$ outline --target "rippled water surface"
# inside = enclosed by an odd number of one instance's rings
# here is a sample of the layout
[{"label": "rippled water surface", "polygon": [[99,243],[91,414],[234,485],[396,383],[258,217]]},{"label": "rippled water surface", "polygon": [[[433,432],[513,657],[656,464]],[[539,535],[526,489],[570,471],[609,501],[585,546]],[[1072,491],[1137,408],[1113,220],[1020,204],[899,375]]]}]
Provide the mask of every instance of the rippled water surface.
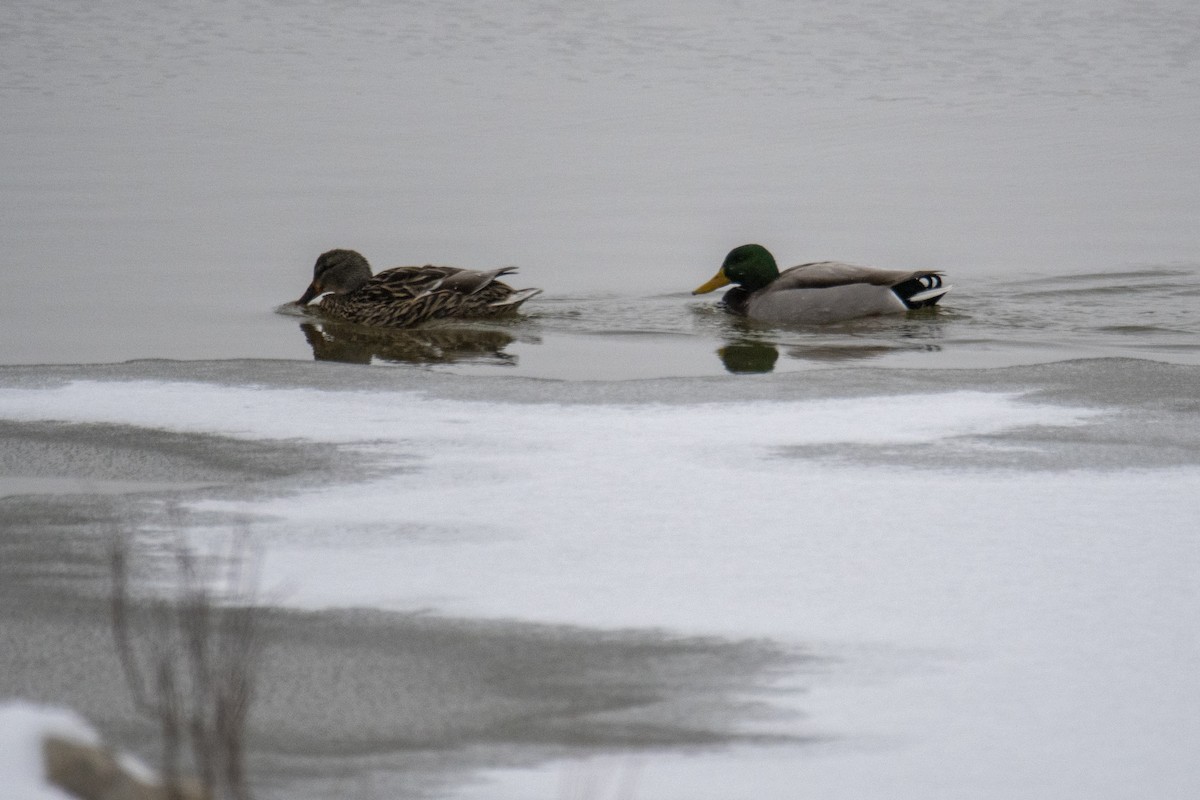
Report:
[{"label": "rippled water surface", "polygon": [[714,301],[680,293],[643,296],[599,295],[549,296],[535,299],[523,320],[497,324],[442,324],[418,331],[382,332],[315,318],[284,306],[280,313],[295,318],[315,359],[397,366],[425,366],[461,374],[484,376],[505,374],[568,379],[614,379],[665,376],[741,374],[852,366],[927,368],[983,368],[1080,358],[1129,357],[1192,365],[1200,364],[1200,317],[1195,310],[1200,291],[1200,268],[1181,265],[1116,272],[978,279],[954,289],[938,308],[908,314],[789,329],[762,325],[729,315]]}]

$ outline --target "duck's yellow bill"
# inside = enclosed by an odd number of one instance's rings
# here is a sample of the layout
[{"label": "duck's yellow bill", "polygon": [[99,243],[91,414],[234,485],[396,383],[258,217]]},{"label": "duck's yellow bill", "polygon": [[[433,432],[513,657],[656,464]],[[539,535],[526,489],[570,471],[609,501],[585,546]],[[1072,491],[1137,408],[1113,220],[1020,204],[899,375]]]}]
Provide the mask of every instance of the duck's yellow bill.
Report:
[{"label": "duck's yellow bill", "polygon": [[692,291],[692,295],[707,293],[732,283],[724,274],[722,270],[716,274],[712,279]]}]

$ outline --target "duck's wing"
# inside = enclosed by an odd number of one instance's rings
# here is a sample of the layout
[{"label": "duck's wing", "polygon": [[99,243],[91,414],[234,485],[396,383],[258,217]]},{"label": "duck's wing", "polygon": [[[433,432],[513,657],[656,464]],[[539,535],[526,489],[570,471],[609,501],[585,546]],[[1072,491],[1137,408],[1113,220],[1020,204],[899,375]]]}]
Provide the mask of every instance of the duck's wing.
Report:
[{"label": "duck's wing", "polygon": [[935,304],[952,288],[945,283],[941,272],[934,270],[888,270],[839,262],[814,262],[793,267],[781,273],[763,292],[771,293],[802,289],[823,289],[846,286],[865,285],[889,288],[910,310]]},{"label": "duck's wing", "polygon": [[452,267],[426,265],[396,267],[381,271],[359,290],[365,296],[369,295],[381,299],[385,298],[400,299],[414,298],[435,288],[448,277],[462,270]]},{"label": "duck's wing", "polygon": [[841,262],[826,261],[802,264],[783,271],[778,278],[767,287],[773,291],[779,290],[825,288],[854,284],[866,284],[890,287],[926,275],[936,275],[940,273],[929,271],[920,271],[886,270],[873,267],[849,264]]},{"label": "duck's wing", "polygon": [[430,288],[430,290],[439,289],[455,291],[463,294],[475,295],[495,282],[501,276],[514,273],[519,269],[515,266],[507,266],[488,271],[480,271],[464,269],[459,269],[445,277]]}]

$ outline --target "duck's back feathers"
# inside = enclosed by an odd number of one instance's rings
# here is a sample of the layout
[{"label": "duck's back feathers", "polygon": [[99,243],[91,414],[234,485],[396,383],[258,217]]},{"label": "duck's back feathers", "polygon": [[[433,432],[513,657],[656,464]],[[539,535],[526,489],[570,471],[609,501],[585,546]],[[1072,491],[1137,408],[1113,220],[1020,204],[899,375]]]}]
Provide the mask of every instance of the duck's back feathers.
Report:
[{"label": "duck's back feathers", "polygon": [[448,278],[461,271],[452,267],[427,265],[425,266],[409,266],[386,269],[373,276],[359,291],[364,293],[363,298],[369,297],[378,302],[385,302],[390,298],[393,302],[407,297],[414,298],[426,292],[434,290]]},{"label": "duck's back feathers", "polygon": [[370,326],[401,328],[412,327],[434,319],[453,318],[461,319],[495,317],[513,313],[525,300],[539,293],[539,289],[515,290],[497,278],[517,271],[517,267],[508,266],[488,271],[477,271],[445,266],[428,265],[399,267],[383,270],[349,292],[326,294],[317,305],[321,312],[330,317]]}]

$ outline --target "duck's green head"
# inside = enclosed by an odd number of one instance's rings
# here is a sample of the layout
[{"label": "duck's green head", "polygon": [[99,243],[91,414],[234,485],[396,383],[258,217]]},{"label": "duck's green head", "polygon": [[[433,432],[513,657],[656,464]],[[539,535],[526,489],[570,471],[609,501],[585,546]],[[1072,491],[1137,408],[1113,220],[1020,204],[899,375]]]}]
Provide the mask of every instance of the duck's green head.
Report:
[{"label": "duck's green head", "polygon": [[373,276],[366,258],[354,250],[335,249],[321,254],[314,265],[312,282],[296,304],[305,305],[318,296],[325,293],[346,294],[359,288]]},{"label": "duck's green head", "polygon": [[718,273],[710,280],[694,290],[692,294],[708,293],[731,283],[737,284],[752,292],[768,285],[780,275],[774,258],[766,248],[757,244],[746,244],[733,249],[726,257]]}]

